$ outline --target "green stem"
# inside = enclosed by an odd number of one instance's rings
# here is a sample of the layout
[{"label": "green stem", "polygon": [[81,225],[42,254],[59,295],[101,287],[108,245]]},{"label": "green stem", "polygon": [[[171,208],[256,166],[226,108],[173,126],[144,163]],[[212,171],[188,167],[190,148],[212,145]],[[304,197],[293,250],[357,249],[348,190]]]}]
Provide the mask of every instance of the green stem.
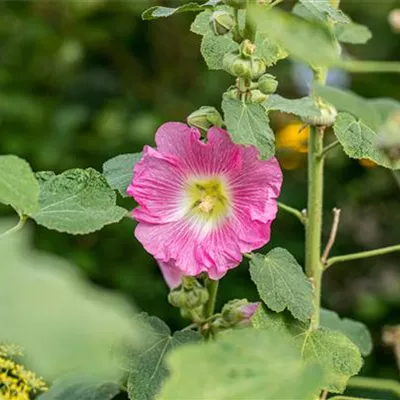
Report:
[{"label": "green stem", "polygon": [[398,245],[390,246],[378,249],[362,252],[344,255],[338,256],[333,257],[328,259],[326,263],[326,269],[333,265],[337,263],[349,261],[377,256],[387,254],[398,251],[400,251],[400,244]]},{"label": "green stem", "polygon": [[371,61],[344,60],[338,62],[335,66],[346,70],[350,72],[359,73],[400,73],[400,62]]},{"label": "green stem", "polygon": [[21,216],[17,224],[13,227],[0,235],[0,239],[1,239],[12,234],[17,232],[22,229],[25,224],[27,217],[25,216]]},{"label": "green stem", "polygon": [[293,215],[300,220],[301,223],[304,224],[306,223],[306,219],[302,212],[296,209],[286,205],[284,203],[278,202],[278,204],[279,208]]},{"label": "green stem", "polygon": [[324,147],[322,151],[319,155],[320,158],[325,157],[328,152],[340,145],[340,142],[337,140]]},{"label": "green stem", "polygon": [[400,397],[400,383],[394,380],[384,379],[380,379],[364,377],[354,377],[349,380],[348,387],[368,389],[386,391],[390,392]]},{"label": "green stem", "polygon": [[343,396],[333,396],[335,397],[330,397],[329,400],[372,400],[370,399],[356,397],[344,396]]},{"label": "green stem", "polygon": [[253,24],[249,15],[249,10],[252,6],[252,5],[256,4],[255,0],[247,0],[246,11],[246,16],[244,32],[244,37],[254,43],[255,37],[255,32]]},{"label": "green stem", "polygon": [[213,280],[209,279],[207,283],[207,287],[209,294],[209,299],[205,306],[204,311],[204,318],[207,319],[211,317],[214,313],[217,295],[219,282],[218,280]]},{"label": "green stem", "polygon": [[322,152],[323,146],[323,131],[316,127],[311,127],[310,134],[308,152],[308,205],[307,210],[308,220],[306,228],[306,273],[313,283],[314,291],[314,310],[311,323],[313,328],[318,328],[319,324],[319,315],[321,290],[322,268],[320,260],[321,256],[321,241],[322,219],[323,191],[323,167],[324,159],[317,156]]}]

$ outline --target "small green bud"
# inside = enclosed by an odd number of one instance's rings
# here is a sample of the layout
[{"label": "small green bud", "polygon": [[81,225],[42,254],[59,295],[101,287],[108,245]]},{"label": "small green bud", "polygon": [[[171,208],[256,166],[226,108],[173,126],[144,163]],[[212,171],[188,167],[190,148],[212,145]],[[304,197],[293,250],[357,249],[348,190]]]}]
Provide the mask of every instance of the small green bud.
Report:
[{"label": "small green bud", "polygon": [[269,74],[264,74],[259,78],[258,83],[258,89],[263,93],[267,95],[274,94],[278,86],[278,83],[276,79],[273,75]]},{"label": "small green bud", "polygon": [[173,306],[178,308],[182,308],[185,302],[185,295],[183,291],[179,290],[174,290],[170,292],[168,296],[168,302]]},{"label": "small green bud", "polygon": [[226,71],[232,75],[237,77],[251,80],[255,80],[265,73],[266,67],[265,63],[261,58],[252,56],[251,58],[243,58],[238,51],[234,51],[229,53],[225,54],[223,61],[223,66]]},{"label": "small green bud", "polygon": [[187,118],[187,122],[189,126],[197,128],[203,131],[207,132],[210,127],[214,126],[221,127],[222,125],[222,118],[220,114],[214,107],[206,106],[202,106],[201,108],[191,113]]},{"label": "small green bud", "polygon": [[251,68],[251,78],[252,80],[256,80],[258,79],[265,73],[266,69],[266,65],[264,61],[261,58],[257,57],[253,57],[251,60],[252,65]]},{"label": "small green bud", "polygon": [[336,119],[337,115],[337,111],[335,107],[329,103],[320,100],[317,104],[316,104],[322,114],[320,116],[308,117],[303,118],[303,120],[306,124],[316,126],[324,126],[328,127],[333,125]]},{"label": "small green bud", "polygon": [[250,102],[255,103],[261,103],[266,100],[268,96],[259,90],[257,89],[255,89],[250,91],[250,96],[249,98]]},{"label": "small green bud", "polygon": [[223,0],[224,4],[225,4],[231,7],[238,9],[242,9],[246,8],[246,0]]},{"label": "small green bud", "polygon": [[231,14],[226,11],[221,10],[217,11],[214,11],[210,19],[211,28],[212,28],[215,35],[224,35],[230,32],[235,25],[235,21]]},{"label": "small green bud", "polygon": [[256,50],[256,47],[250,40],[246,39],[240,45],[240,51],[241,55],[245,58],[249,58],[253,56]]}]

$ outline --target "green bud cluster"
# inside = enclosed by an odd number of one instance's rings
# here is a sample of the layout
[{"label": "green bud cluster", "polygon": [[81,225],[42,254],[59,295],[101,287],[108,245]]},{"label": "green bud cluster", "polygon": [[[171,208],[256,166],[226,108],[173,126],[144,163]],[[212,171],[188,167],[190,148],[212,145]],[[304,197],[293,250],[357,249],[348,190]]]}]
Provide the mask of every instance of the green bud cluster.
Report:
[{"label": "green bud cluster", "polygon": [[191,315],[190,311],[196,310],[204,305],[209,300],[209,295],[207,289],[202,286],[195,278],[191,277],[185,277],[181,286],[178,288],[170,292],[168,296],[168,300],[170,304],[185,311],[187,315]]},{"label": "green bud cluster", "polygon": [[202,106],[197,110],[191,113],[187,118],[187,122],[189,126],[197,128],[206,133],[210,127],[214,126],[221,127],[223,123],[222,117],[218,111],[214,107],[206,106]]}]

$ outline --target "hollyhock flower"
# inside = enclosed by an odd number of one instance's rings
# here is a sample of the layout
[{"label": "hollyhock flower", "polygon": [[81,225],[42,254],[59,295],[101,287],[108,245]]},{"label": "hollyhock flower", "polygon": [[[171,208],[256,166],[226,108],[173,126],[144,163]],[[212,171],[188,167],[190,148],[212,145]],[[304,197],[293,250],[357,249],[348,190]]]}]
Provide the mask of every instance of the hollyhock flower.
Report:
[{"label": "hollyhock flower", "polygon": [[178,286],[182,275],[195,276],[205,271],[211,279],[220,279],[228,270],[237,266],[242,261],[242,254],[263,246],[270,238],[271,223],[275,218],[277,211],[276,199],[279,195],[282,181],[282,172],[276,159],[260,160],[258,151],[255,147],[234,144],[225,130],[215,127],[209,129],[206,142],[202,141],[199,131],[182,123],[170,122],[161,126],[156,133],[156,149],[145,146],[142,159],[135,165],[133,181],[126,192],[136,200],[140,206],[133,211],[133,215],[139,223],[135,231],[135,235],[147,251],[155,257],[169,286]]}]

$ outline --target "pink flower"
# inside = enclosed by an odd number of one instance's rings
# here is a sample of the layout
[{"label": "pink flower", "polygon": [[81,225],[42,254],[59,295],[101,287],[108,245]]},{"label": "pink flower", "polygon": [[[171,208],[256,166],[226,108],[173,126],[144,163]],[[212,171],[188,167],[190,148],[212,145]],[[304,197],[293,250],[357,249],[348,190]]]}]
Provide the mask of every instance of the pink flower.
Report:
[{"label": "pink flower", "polygon": [[167,283],[172,287],[179,285],[181,275],[196,276],[205,270],[211,279],[220,279],[230,269],[235,267],[241,262],[243,253],[249,252],[266,244],[270,238],[271,223],[275,218],[277,211],[276,199],[279,195],[282,182],[282,172],[276,159],[260,160],[258,151],[255,147],[234,144],[225,130],[214,127],[208,131],[207,142],[202,141],[199,131],[182,123],[170,122],[161,126],[156,133],[156,150],[145,145],[143,158],[134,166],[134,178],[127,191],[140,205],[132,213],[139,223],[134,233],[146,250],[157,259]]}]

